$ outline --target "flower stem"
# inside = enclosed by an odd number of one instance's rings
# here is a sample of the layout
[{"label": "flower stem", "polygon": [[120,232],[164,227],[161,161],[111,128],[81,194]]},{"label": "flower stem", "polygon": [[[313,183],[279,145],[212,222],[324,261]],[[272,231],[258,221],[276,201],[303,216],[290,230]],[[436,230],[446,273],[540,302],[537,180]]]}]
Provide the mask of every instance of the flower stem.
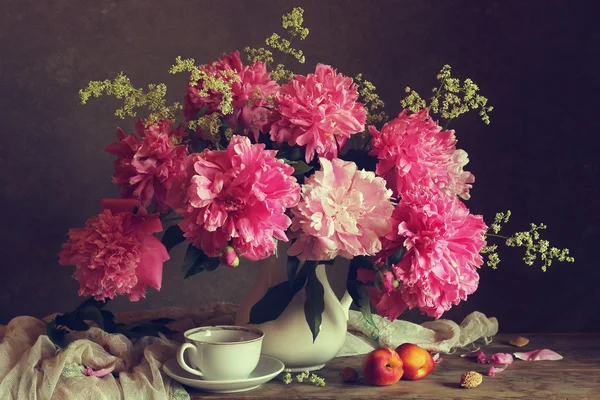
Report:
[{"label": "flower stem", "polygon": [[373,135],[369,134],[365,143],[363,147],[362,146],[362,150],[366,150],[367,147],[371,141],[372,137],[372,136]]},{"label": "flower stem", "polygon": [[497,237],[500,238],[505,239],[509,239],[509,237],[501,235],[489,233],[486,233],[485,236]]}]

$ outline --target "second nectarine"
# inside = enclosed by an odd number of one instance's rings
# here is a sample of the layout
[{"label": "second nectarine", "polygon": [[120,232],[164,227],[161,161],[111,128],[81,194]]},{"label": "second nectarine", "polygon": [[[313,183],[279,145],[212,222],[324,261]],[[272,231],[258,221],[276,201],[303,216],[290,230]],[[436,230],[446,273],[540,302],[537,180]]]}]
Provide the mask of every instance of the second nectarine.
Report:
[{"label": "second nectarine", "polygon": [[426,350],[414,344],[406,343],[396,347],[396,352],[403,362],[403,369],[404,371],[402,379],[413,380],[419,380],[429,375],[434,369],[435,363],[430,353]]}]

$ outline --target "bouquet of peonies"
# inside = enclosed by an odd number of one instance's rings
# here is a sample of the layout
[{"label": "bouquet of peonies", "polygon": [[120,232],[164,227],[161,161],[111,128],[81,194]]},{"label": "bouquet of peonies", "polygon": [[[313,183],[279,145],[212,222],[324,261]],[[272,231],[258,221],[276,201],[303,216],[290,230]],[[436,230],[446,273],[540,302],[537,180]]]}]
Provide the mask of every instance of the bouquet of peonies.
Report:
[{"label": "bouquet of peonies", "polygon": [[[572,261],[567,249],[552,248],[539,234],[546,226],[532,224],[530,230],[507,236],[498,235],[502,224],[507,223],[511,212],[498,213],[488,227],[482,216],[471,214],[464,201],[469,199],[475,175],[463,169],[469,161],[466,151],[457,148],[455,132],[447,128],[450,120],[476,109],[486,124],[491,110],[474,81],[453,79],[449,66],[444,66],[437,77],[439,84],[428,101],[407,87],[399,115],[389,120],[372,83],[359,76],[353,79],[324,64],[317,64],[314,72],[304,76],[291,73],[283,63],[275,63],[276,56],[289,55],[304,63],[302,51],[291,46],[291,38],[303,40],[309,32],[303,25],[303,10],[296,8],[282,19],[290,40],[274,34],[266,40],[267,48],[244,48],[248,61],[243,63],[238,50],[210,64],[197,66],[193,59],[177,59],[170,72],[190,74],[183,105],[165,102],[166,85],[149,85],[147,90],[134,87],[122,72],[113,80],[91,82],[80,94],[83,103],[102,94],[113,95],[125,102],[116,115],[136,117],[139,108],[147,111],[137,124],[137,133],[127,134],[118,128],[116,141],[105,149],[115,156],[113,182],[121,186],[121,199],[103,201],[103,212],[87,221],[83,229],[72,229],[60,255],[60,264],[77,266],[73,277],[80,282],[79,295],[89,295],[100,301],[127,294],[133,302],[144,296],[146,285],[160,291],[162,266],[173,246],[185,241],[189,242],[183,266],[184,278],[222,266],[237,267],[240,257],[258,261],[274,255],[286,258],[291,284],[283,282],[291,296],[305,286],[321,286],[315,274],[316,265],[341,257],[352,259],[347,283],[356,302],[368,317],[370,300],[379,314],[395,320],[407,308],[417,308],[435,319],[475,291],[479,283],[478,268],[485,263],[494,268],[498,265],[497,245],[486,242],[497,237],[506,245],[524,247],[527,265],[541,258],[543,270],[555,260]],[[163,230],[161,220],[178,221],[163,233],[162,243],[152,235]],[[277,254],[278,241],[291,242],[287,255]],[[271,289],[256,307],[268,307]],[[322,296],[308,296],[307,302],[322,303]],[[253,310],[254,322],[262,322],[259,310]],[[320,324],[309,324],[316,338]]]}]

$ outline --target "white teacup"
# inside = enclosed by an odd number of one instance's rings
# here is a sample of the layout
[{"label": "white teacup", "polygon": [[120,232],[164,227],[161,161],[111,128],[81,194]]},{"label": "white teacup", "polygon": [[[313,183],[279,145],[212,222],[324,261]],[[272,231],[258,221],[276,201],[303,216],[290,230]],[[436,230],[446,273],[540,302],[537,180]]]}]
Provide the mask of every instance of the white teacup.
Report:
[{"label": "white teacup", "polygon": [[[186,371],[207,380],[233,380],[246,379],[259,363],[264,333],[258,329],[250,327],[234,326],[208,326],[191,329],[185,332],[186,343],[182,344],[178,352],[177,359],[180,366]],[[188,349],[190,350],[187,356],[190,366],[186,361],[184,355]]]}]

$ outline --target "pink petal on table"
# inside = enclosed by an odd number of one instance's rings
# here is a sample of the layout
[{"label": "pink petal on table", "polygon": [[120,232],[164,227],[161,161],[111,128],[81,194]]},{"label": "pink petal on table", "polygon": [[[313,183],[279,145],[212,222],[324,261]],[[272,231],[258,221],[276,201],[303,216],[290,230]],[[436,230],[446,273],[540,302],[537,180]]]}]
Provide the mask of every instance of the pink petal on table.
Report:
[{"label": "pink petal on table", "polygon": [[435,364],[437,364],[442,363],[443,359],[440,355],[441,354],[437,353],[432,356]]},{"label": "pink petal on table", "polygon": [[563,356],[551,350],[547,349],[542,349],[538,350],[535,350],[527,352],[517,352],[513,353],[515,358],[527,361],[531,361],[554,360],[559,360],[563,359]]},{"label": "pink petal on table", "polygon": [[508,353],[495,353],[489,358],[488,363],[491,364],[502,365],[506,365],[511,364],[514,360],[512,355]]},{"label": "pink petal on table", "polygon": [[485,355],[482,350],[477,350],[472,352],[466,353],[461,355],[461,357],[472,358],[476,358],[478,363],[485,364],[487,359]]},{"label": "pink petal on table", "polygon": [[112,366],[95,371],[92,368],[88,367],[84,369],[84,374],[88,376],[92,376],[96,377],[101,378],[109,374],[115,369],[115,365],[112,365]]},{"label": "pink petal on table", "polygon": [[491,366],[488,371],[488,376],[492,377],[497,373],[499,373],[505,370],[508,366],[508,364],[507,364],[500,367]]}]

